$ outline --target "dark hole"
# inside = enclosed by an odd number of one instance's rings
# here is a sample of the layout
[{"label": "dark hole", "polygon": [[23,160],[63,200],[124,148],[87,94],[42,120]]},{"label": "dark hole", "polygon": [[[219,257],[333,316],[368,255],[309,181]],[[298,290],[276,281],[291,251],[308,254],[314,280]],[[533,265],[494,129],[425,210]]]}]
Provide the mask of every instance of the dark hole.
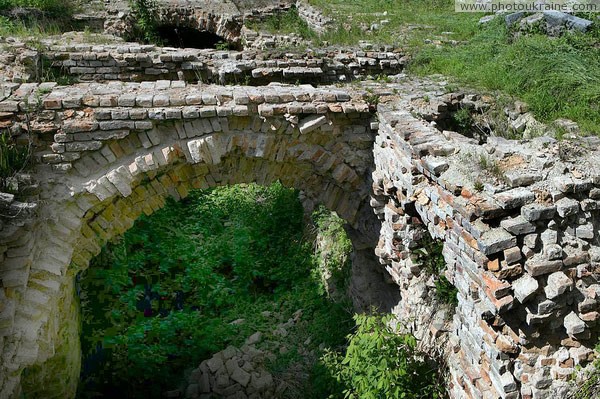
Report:
[{"label": "dark hole", "polygon": [[233,47],[222,37],[213,33],[205,31],[200,31],[196,29],[185,27],[181,27],[170,25],[166,25],[158,27],[158,34],[166,46],[182,48],[213,49],[218,47],[222,47],[222,49],[232,49]]}]

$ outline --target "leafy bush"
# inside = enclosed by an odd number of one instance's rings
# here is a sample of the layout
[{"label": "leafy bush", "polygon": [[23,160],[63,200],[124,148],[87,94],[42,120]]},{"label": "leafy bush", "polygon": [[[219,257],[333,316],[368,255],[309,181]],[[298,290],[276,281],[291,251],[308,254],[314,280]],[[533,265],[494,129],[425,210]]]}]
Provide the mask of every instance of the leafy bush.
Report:
[{"label": "leafy bush", "polygon": [[136,39],[141,40],[147,43],[160,44],[161,40],[159,35],[156,15],[157,9],[157,5],[155,0],[129,0],[130,5],[134,13],[137,17],[134,24],[133,38]]},{"label": "leafy bush", "polygon": [[338,352],[328,351],[322,359],[325,364],[339,383],[344,387],[343,397],[353,399],[439,398],[444,396],[443,389],[438,383],[437,371],[423,360],[423,354],[419,353],[416,347],[417,343],[415,337],[409,334],[399,334],[388,325],[394,316],[363,315],[354,316],[357,328],[355,332],[348,336],[349,344],[344,355]]},{"label": "leafy bush", "polygon": [[[150,217],[143,217],[120,239],[104,248],[81,278],[82,342],[84,361],[80,398],[92,397],[96,393],[129,397],[160,397],[161,391],[175,388],[185,369],[197,366],[201,361],[230,344],[241,345],[246,337],[257,331],[270,332],[279,321],[260,316],[263,311],[277,312],[286,321],[297,309],[303,309],[303,319],[290,342],[304,342],[311,337],[310,350],[318,350],[319,345],[339,346],[350,327],[351,320],[344,303],[334,304],[327,300],[313,271],[315,266],[311,243],[303,238],[303,209],[296,192],[275,184],[267,188],[254,185],[234,186],[194,192],[179,202],[169,201],[165,207]],[[276,366],[281,367],[299,360],[297,353]],[[246,321],[240,325],[230,323],[241,318]]]}]

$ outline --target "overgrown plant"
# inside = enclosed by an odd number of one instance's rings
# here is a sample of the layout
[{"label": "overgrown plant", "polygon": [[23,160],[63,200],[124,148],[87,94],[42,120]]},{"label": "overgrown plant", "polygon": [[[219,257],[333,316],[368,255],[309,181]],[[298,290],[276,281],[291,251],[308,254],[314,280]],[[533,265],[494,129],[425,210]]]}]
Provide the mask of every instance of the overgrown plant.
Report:
[{"label": "overgrown plant", "polygon": [[[83,365],[80,398],[88,398],[100,393],[109,396],[118,391],[118,395],[133,398],[160,398],[163,391],[174,389],[188,367],[196,367],[200,362],[228,345],[242,345],[246,337],[259,330],[268,335],[281,320],[288,320],[297,309],[303,309],[303,321],[296,332],[290,331],[291,342],[311,342],[305,346],[317,355],[320,347],[335,347],[341,344],[350,328],[350,318],[345,304],[328,302],[316,274],[311,243],[303,239],[303,209],[296,192],[277,183],[271,186],[243,185],[192,192],[187,198],[176,203],[171,201],[161,210],[149,217],[143,217],[120,239],[104,248],[81,278],[82,334]],[[280,369],[296,362],[300,356],[291,349],[289,355],[274,366]],[[245,320],[240,324],[230,324],[239,319]],[[261,316],[266,311],[274,316]]]},{"label": "overgrown plant", "polygon": [[471,130],[473,126],[473,118],[471,114],[467,108],[461,108],[453,114],[452,117],[454,123],[457,127],[459,132],[467,132]]},{"label": "overgrown plant", "polygon": [[312,218],[315,224],[317,239],[315,251],[320,270],[320,277],[329,296],[338,301],[346,298],[346,291],[349,283],[351,267],[350,256],[352,250],[352,246],[351,242],[347,236],[343,226],[344,222],[340,217],[323,206],[321,206],[313,213]]},{"label": "overgrown plant", "polygon": [[10,136],[9,131],[2,131],[0,134],[0,189],[6,189],[8,184],[8,179],[24,169],[28,164],[30,160],[30,145],[18,145]]},{"label": "overgrown plant", "polygon": [[437,299],[444,303],[456,306],[458,302],[456,287],[449,282],[443,273],[446,268],[446,264],[443,254],[443,242],[439,240],[435,240],[425,233],[425,237],[419,242],[419,248],[415,250],[417,257],[417,261],[421,263],[426,275],[433,276],[435,287],[435,295]]},{"label": "overgrown plant", "polygon": [[349,399],[394,399],[441,398],[445,395],[435,368],[425,361],[426,356],[418,351],[416,338],[412,335],[396,332],[390,325],[393,315],[382,316],[361,314],[354,317],[356,324],[356,331],[348,337],[348,346],[343,354],[335,351],[328,351],[321,359],[343,389],[343,397]]},{"label": "overgrown plant", "polygon": [[158,32],[157,15],[156,17],[157,8],[157,4],[155,0],[129,0],[132,9],[137,18],[136,18],[134,26],[134,36],[147,43],[160,44],[161,40]]}]

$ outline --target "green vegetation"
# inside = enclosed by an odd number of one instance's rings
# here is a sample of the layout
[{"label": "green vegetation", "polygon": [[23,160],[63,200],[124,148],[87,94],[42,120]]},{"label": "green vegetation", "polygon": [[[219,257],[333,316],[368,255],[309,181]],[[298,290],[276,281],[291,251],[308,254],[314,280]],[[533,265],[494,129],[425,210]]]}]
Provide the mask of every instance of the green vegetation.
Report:
[{"label": "green vegetation", "polygon": [[[276,184],[266,188],[254,185],[229,187],[195,192],[179,203],[169,202],[165,208],[150,217],[143,217],[118,241],[105,247],[81,279],[82,329],[82,346],[85,357],[81,398],[93,397],[94,392],[118,392],[127,397],[159,397],[161,390],[172,389],[182,378],[184,369],[195,367],[204,359],[230,344],[241,345],[246,338],[257,330],[269,335],[279,320],[263,316],[262,312],[269,311],[287,321],[296,310],[303,309],[302,321],[293,332],[298,337],[287,337],[292,342],[304,342],[311,337],[310,350],[319,351],[319,345],[338,348],[352,325],[347,302],[334,303],[326,300],[315,265],[311,244],[303,235],[303,211],[296,192]],[[280,371],[299,361],[298,353],[292,350],[272,367]],[[333,253],[346,258],[349,247],[345,241]],[[321,213],[318,224],[332,226],[339,222],[326,221],[332,217]],[[244,318],[241,324],[230,322]],[[305,391],[321,389],[304,387]]]},{"label": "green vegetation", "polygon": [[78,7],[74,1],[54,0],[0,0],[0,36],[10,35],[15,36],[41,37],[59,34],[66,31],[71,30],[72,26],[69,19]]},{"label": "green vegetation", "polygon": [[24,169],[28,164],[30,160],[30,147],[27,145],[19,145],[10,137],[10,133],[8,131],[0,132],[0,190],[6,189],[8,184],[8,179]]},{"label": "green vegetation", "polygon": [[[482,26],[477,25],[482,13],[454,13],[454,2],[449,0],[359,0],[350,2],[343,0],[312,0],[311,3],[321,8],[336,19],[338,25],[320,39],[331,44],[355,44],[362,40],[380,43],[400,45],[415,57],[408,68],[413,74],[421,75],[442,74],[456,79],[458,83],[486,90],[499,90],[526,101],[537,118],[546,123],[558,118],[566,118],[576,121],[584,132],[600,134],[600,52],[598,46],[600,35],[600,27],[596,24],[592,31],[585,34],[568,33],[558,38],[550,38],[538,32],[517,36],[508,30],[502,17]],[[594,20],[596,15],[579,15]],[[379,29],[369,29],[374,23]]]},{"label": "green vegetation", "polygon": [[134,39],[145,41],[143,42],[150,43],[159,44],[161,41],[158,31],[158,26],[156,20],[156,14],[157,6],[155,0],[129,0],[130,5],[137,18],[133,27],[134,31],[132,35]]},{"label": "green vegetation", "polygon": [[461,82],[493,90],[500,90],[519,97],[528,103],[535,115],[543,121],[548,122],[561,117],[571,119],[579,123],[582,130],[592,133],[600,134],[600,54],[594,32],[588,35],[568,34],[562,37],[552,39],[540,34],[524,35],[514,39],[500,17],[482,28],[465,44],[451,48],[445,47],[441,49],[426,47],[417,53],[411,67],[412,72],[422,75],[440,73],[457,77]]},{"label": "green vegetation", "polygon": [[312,216],[316,229],[315,235],[320,242],[317,249],[319,265],[324,288],[331,299],[337,301],[343,300],[347,296],[345,291],[349,281],[351,268],[349,255],[352,250],[352,245],[343,228],[343,220],[338,217],[326,208],[321,206],[314,212]]},{"label": "green vegetation", "polygon": [[293,7],[287,11],[265,18],[265,20],[255,24],[250,24],[250,28],[258,30],[262,30],[273,33],[288,34],[294,33],[305,39],[316,39],[316,33],[310,29],[308,25],[299,15],[297,9]]},{"label": "green vegetation", "polygon": [[59,16],[66,12],[71,12],[74,7],[74,1],[56,0],[0,0],[0,11],[10,10],[18,7],[21,8],[27,8],[36,9],[51,16]]},{"label": "green vegetation", "polygon": [[[467,39],[473,35],[477,30],[478,15],[467,13],[455,13],[453,0],[357,0],[353,1],[339,0],[311,0],[310,3],[318,7],[335,19],[336,23],[332,30],[320,38],[332,44],[340,44],[355,45],[361,40],[384,44],[396,44],[406,48],[421,48],[426,40],[444,39],[459,41]],[[375,24],[378,29],[370,29]]]},{"label": "green vegetation", "polygon": [[[169,201],[165,207],[150,217],[143,217],[121,238],[105,247],[79,279],[82,316],[82,349],[84,357],[78,398],[91,398],[97,395],[148,398],[158,398],[164,391],[177,388],[190,370],[228,345],[241,346],[247,337],[257,331],[262,331],[264,342],[280,340],[273,332],[277,325],[302,311],[299,319],[285,339],[286,351],[267,364],[275,378],[288,382],[285,398],[401,398],[440,397],[442,387],[436,373],[416,348],[416,340],[409,334],[396,334],[389,326],[392,317],[356,315],[357,331],[349,335],[354,324],[347,295],[329,295],[331,285],[344,294],[348,284],[351,244],[343,229],[343,222],[332,212],[320,207],[313,215],[314,228],[305,232],[303,209],[296,192],[277,183],[268,187],[241,185],[193,192],[181,202]],[[319,241],[316,256],[313,241],[316,236]]]},{"label": "green vegetation", "polygon": [[418,351],[416,338],[409,334],[403,334],[396,331],[390,326],[391,316],[382,317],[377,315],[356,315],[355,319],[357,327],[356,331],[348,336],[349,344],[344,355],[336,352],[329,351],[324,355],[323,360],[328,366],[337,381],[343,388],[343,397],[350,399],[440,398],[445,396],[436,369],[425,361],[426,356]]},{"label": "green vegetation", "polygon": [[457,112],[453,113],[452,117],[452,121],[457,127],[457,131],[461,132],[465,132],[469,131],[472,127],[474,122],[473,117],[468,109],[464,108],[460,108]]},{"label": "green vegetation", "polygon": [[454,306],[458,305],[457,291],[456,287],[449,282],[443,273],[446,267],[445,260],[443,254],[443,242],[439,240],[434,240],[430,235],[426,233],[424,238],[419,243],[419,248],[415,251],[418,263],[422,264],[422,268],[428,276],[433,276],[435,285],[435,295],[438,300],[444,303]]}]

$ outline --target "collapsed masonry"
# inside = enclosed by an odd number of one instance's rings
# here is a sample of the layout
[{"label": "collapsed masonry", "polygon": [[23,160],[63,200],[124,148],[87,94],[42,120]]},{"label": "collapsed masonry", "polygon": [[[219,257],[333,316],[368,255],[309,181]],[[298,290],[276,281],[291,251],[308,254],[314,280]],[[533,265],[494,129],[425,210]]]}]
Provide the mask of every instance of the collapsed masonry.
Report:
[{"label": "collapsed masonry", "polygon": [[[351,89],[273,84],[261,87],[203,85],[173,79],[186,72],[185,62],[198,62],[215,77],[230,60],[235,65],[250,61],[245,73],[253,79],[257,68],[271,68],[256,85],[278,79],[297,66],[306,82],[330,83],[343,77],[400,72],[402,54],[391,51],[336,52],[315,62],[320,71],[312,74],[309,56],[292,56],[265,61],[244,52],[169,50],[127,44],[57,48],[50,45],[45,53],[69,72],[91,81],[64,87],[51,83],[0,83],[0,126],[22,142],[32,142],[37,162],[32,173],[18,175],[10,182],[11,193],[0,194],[2,229],[0,233],[0,398],[18,397],[21,392],[52,398],[73,397],[79,371],[78,311],[73,292],[73,279],[108,240],[126,231],[141,213],[151,214],[164,205],[166,197],[183,198],[190,189],[246,182],[268,183],[277,180],[304,191],[310,202],[323,203],[347,221],[356,252],[375,254],[403,296],[392,311],[430,347],[442,350],[452,375],[448,389],[454,398],[550,398],[569,390],[568,380],[597,355],[593,350],[598,338],[600,238],[598,234],[600,203],[600,170],[596,138],[582,139],[574,144],[543,137],[521,142],[490,137],[485,144],[450,131],[441,131],[417,117],[414,99],[428,97],[432,115],[459,107],[478,108],[477,96],[444,95],[442,86],[426,81],[402,79],[388,84],[365,83]],[[443,240],[448,279],[457,287],[459,303],[451,320],[446,320],[451,311],[436,304],[422,269],[413,255],[424,233]],[[353,290],[364,297],[381,289],[364,278]],[[22,62],[20,73],[36,63]],[[161,74],[148,73],[158,64]]]}]

